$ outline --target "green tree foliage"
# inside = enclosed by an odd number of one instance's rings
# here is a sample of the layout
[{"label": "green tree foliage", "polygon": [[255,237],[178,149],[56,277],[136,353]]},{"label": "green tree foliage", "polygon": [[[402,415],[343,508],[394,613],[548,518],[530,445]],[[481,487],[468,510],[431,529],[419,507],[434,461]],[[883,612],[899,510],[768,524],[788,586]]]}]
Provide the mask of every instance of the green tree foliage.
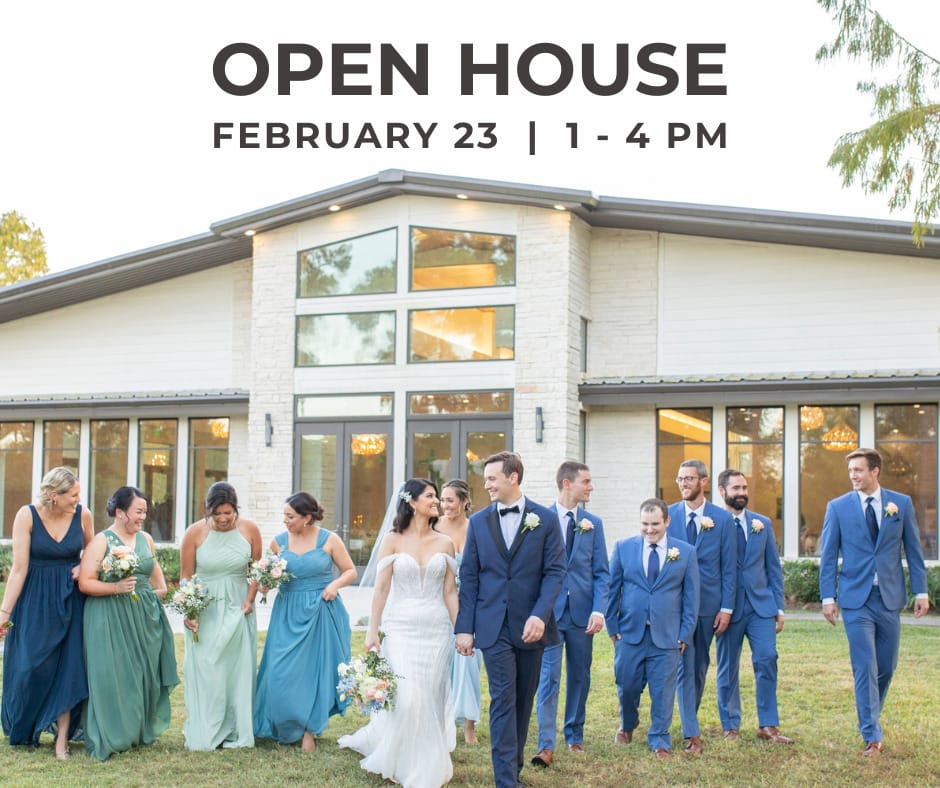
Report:
[{"label": "green tree foliage", "polygon": [[[816,0],[838,23],[838,33],[832,42],[817,51],[817,62],[829,60],[843,54],[866,63],[886,81],[859,82],[858,91],[872,96],[875,122],[867,128],[844,134],[837,142],[828,165],[840,171],[845,187],[858,182],[868,194],[887,194],[890,209],[904,209],[913,201],[914,221],[912,232],[915,244],[922,247],[925,232],[934,233],[933,221],[940,212],[940,106],[936,98],[940,82],[940,61],[898,33],[887,20],[871,7],[869,0]],[[923,34],[935,37],[937,31],[926,27]]]},{"label": "green tree foliage", "polygon": [[33,226],[15,210],[0,215],[0,288],[8,285],[48,273],[45,244],[42,230]]}]

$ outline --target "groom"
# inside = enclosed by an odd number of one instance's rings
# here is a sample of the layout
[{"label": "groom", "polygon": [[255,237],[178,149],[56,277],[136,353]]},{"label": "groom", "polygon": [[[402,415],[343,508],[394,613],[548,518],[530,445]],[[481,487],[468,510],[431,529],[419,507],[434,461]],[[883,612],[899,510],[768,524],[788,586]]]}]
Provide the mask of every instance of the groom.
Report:
[{"label": "groom", "polygon": [[457,652],[471,656],[475,646],[482,649],[489,681],[491,752],[496,788],[514,788],[519,785],[532,706],[539,679],[543,649],[560,641],[553,608],[565,575],[565,552],[556,513],[524,497],[520,490],[524,469],[519,455],[506,451],[487,457],[484,466],[484,486],[494,504],[471,516],[460,571],[459,610],[455,626]]}]

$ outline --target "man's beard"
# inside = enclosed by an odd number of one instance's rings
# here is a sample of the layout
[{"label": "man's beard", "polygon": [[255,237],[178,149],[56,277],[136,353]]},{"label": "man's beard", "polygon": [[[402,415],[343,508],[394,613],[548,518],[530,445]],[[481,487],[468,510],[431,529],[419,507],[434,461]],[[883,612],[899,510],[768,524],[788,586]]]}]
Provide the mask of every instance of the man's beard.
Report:
[{"label": "man's beard", "polygon": [[746,495],[740,495],[738,496],[725,496],[724,500],[727,505],[736,511],[741,511],[745,509],[750,498]]}]

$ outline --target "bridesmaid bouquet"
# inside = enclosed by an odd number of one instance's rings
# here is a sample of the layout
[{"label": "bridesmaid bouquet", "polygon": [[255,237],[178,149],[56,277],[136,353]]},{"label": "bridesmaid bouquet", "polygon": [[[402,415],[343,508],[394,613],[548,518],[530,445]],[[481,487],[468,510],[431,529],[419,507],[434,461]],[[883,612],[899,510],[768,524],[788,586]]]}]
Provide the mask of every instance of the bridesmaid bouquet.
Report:
[{"label": "bridesmaid bouquet", "polygon": [[[181,581],[180,587],[175,591],[167,606],[180,613],[186,618],[192,620],[198,620],[199,614],[208,607],[213,598],[209,595],[208,590],[195,573],[188,581]],[[192,633],[194,643],[199,643],[198,630]]]},{"label": "bridesmaid bouquet", "polygon": [[262,604],[267,604],[267,593],[270,589],[275,588],[294,576],[286,571],[287,561],[268,549],[261,558],[250,563],[248,570],[248,582],[257,582],[259,586],[264,589],[260,600]]},{"label": "bridesmaid bouquet", "polygon": [[[107,582],[118,581],[131,576],[139,566],[140,558],[134,550],[123,545],[109,547],[108,552],[101,561],[99,575],[100,579]],[[137,602],[139,598],[135,590],[131,595],[133,601]]]},{"label": "bridesmaid bouquet", "polygon": [[337,668],[340,679],[337,688],[340,694],[340,701],[350,699],[363,714],[389,709],[393,706],[397,683],[397,677],[387,660],[374,651],[370,651],[366,655],[354,657],[349,663],[340,663]]}]

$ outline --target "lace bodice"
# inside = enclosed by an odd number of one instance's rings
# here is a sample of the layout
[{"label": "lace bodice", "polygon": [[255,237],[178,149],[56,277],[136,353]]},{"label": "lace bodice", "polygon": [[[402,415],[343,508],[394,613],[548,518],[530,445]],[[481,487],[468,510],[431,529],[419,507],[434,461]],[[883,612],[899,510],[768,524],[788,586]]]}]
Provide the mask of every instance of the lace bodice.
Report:
[{"label": "lace bodice", "polygon": [[457,574],[457,565],[453,558],[444,553],[437,553],[431,557],[425,565],[419,564],[415,558],[407,553],[395,553],[384,558],[378,563],[377,571],[380,572],[387,566],[394,563],[392,582],[392,586],[398,600],[405,598],[420,599],[441,599],[442,587],[448,566]]}]

